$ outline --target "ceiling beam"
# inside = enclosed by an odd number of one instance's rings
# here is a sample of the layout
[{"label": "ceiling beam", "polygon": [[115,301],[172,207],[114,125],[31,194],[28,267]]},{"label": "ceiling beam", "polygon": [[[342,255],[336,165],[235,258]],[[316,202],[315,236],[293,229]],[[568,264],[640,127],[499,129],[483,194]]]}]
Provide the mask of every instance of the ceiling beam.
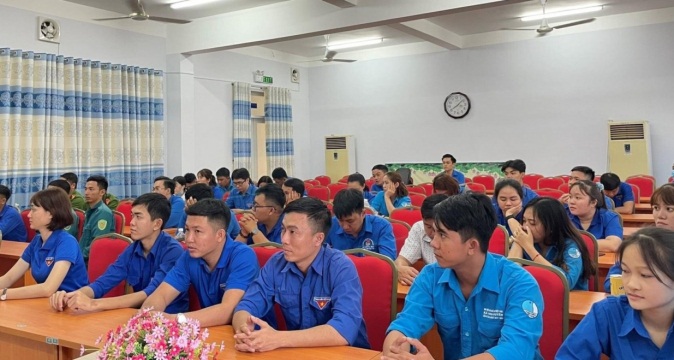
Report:
[{"label": "ceiling beam", "polygon": [[429,42],[447,49],[454,50],[459,49],[463,47],[463,40],[461,36],[442,27],[435,24],[428,20],[422,19],[396,24],[394,24],[388,26],[423,40]]},{"label": "ceiling beam", "polygon": [[357,5],[358,0],[323,0],[323,1],[338,7],[341,8],[347,8],[352,7]]}]

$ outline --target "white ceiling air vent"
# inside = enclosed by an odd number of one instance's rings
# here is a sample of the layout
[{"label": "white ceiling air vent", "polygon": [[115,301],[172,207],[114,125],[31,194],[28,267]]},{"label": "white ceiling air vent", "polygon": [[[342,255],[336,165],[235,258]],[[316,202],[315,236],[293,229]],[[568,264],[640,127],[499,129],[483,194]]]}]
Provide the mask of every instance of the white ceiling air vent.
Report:
[{"label": "white ceiling air vent", "polygon": [[38,29],[37,27],[38,35],[38,40],[54,43],[60,43],[60,36],[61,32],[59,23],[52,19],[42,17],[38,17]]}]

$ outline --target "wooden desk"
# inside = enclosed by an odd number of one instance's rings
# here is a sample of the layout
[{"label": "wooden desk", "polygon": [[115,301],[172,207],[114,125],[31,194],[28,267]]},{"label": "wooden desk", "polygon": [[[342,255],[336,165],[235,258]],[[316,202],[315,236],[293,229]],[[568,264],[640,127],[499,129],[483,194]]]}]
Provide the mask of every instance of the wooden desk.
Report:
[{"label": "wooden desk", "polygon": [[652,224],[655,222],[652,214],[621,214],[623,222],[623,227],[639,227],[645,224]]},{"label": "wooden desk", "polygon": [[[4,240],[0,244],[0,274],[4,275],[16,263],[23,253],[29,244],[28,242],[20,242]],[[21,286],[36,284],[36,283],[29,271],[25,273],[24,277],[16,281],[11,287],[23,287]]]},{"label": "wooden desk", "polygon": [[631,235],[641,228],[642,227],[624,227],[623,230],[623,239],[628,236]]},{"label": "wooden desk", "polygon": [[606,298],[609,294],[602,292],[580,291],[573,290],[569,294],[569,319],[575,321],[579,321],[583,319],[585,315],[589,312],[593,304]]},{"label": "wooden desk", "polygon": [[616,253],[608,252],[600,252],[600,256],[598,258],[598,263],[597,276],[599,280],[599,287],[598,291],[603,291],[604,287],[604,283],[606,278],[608,274],[609,269],[614,265],[616,261],[617,255]]},{"label": "wooden desk", "polygon": [[646,204],[650,204],[651,197],[640,197],[639,199],[640,203]]},{"label": "wooden desk", "polygon": [[652,209],[651,204],[647,203],[637,203],[639,204],[635,204],[635,212],[638,214],[652,214]]}]

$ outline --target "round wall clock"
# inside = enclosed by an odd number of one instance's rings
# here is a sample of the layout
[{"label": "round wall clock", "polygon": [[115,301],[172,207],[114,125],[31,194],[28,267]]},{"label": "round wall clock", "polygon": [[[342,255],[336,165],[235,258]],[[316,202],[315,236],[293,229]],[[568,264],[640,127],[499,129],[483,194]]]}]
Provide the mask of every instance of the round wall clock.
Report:
[{"label": "round wall clock", "polygon": [[470,110],[471,106],[468,96],[460,92],[454,92],[449,95],[445,100],[444,105],[444,109],[447,114],[454,119],[458,119],[462,118],[466,116]]}]

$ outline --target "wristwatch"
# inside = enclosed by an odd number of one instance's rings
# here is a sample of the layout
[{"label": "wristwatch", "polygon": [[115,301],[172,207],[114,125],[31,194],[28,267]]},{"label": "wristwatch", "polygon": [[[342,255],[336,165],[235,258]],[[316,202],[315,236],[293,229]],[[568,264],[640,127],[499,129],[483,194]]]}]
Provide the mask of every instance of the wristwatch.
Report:
[{"label": "wristwatch", "polygon": [[260,231],[258,230],[260,229],[256,228],[248,234],[250,235],[248,236],[253,236],[257,234]]},{"label": "wristwatch", "polygon": [[506,221],[510,219],[515,219],[516,217],[516,215],[509,215],[505,217],[505,219]]},{"label": "wristwatch", "polygon": [[187,319],[185,315],[182,313],[178,313],[176,316],[177,323],[179,324],[183,324],[187,323]]},{"label": "wristwatch", "polygon": [[7,293],[6,295],[8,288],[4,288],[2,291],[2,294],[0,296],[0,301],[5,301],[7,298]]}]

